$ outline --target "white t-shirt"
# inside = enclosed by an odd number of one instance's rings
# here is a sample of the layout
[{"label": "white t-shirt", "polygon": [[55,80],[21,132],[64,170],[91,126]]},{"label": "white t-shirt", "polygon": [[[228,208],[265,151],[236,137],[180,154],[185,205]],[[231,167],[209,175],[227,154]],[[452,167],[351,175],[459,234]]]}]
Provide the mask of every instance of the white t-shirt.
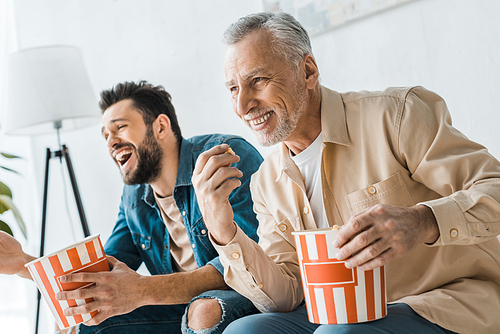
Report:
[{"label": "white t-shirt", "polygon": [[318,228],[325,228],[329,227],[324,208],[324,205],[322,197],[321,174],[322,139],[321,132],[314,142],[302,152],[294,156],[290,156],[298,167],[304,180],[306,189],[306,193],[310,203],[314,219]]}]

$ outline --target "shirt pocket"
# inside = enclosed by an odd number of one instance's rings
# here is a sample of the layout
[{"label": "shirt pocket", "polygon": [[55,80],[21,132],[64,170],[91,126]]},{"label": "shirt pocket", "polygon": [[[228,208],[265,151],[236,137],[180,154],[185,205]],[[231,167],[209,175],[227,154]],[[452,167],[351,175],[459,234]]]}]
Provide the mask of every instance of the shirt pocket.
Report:
[{"label": "shirt pocket", "polygon": [[351,216],[361,212],[366,209],[378,204],[387,204],[408,207],[415,204],[409,192],[402,179],[400,172],[399,171],[386,179],[374,184],[346,195],[346,199],[349,211]]},{"label": "shirt pocket", "polygon": [[151,249],[151,237],[146,236],[136,233],[131,232],[133,241],[137,248],[141,250],[142,251],[147,251]]}]

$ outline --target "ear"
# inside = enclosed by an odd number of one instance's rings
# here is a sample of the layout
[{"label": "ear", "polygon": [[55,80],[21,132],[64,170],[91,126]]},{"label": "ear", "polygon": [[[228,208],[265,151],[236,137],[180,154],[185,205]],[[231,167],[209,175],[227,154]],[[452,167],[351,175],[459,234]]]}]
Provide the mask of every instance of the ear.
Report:
[{"label": "ear", "polygon": [[155,134],[156,134],[158,138],[156,139],[164,139],[167,135],[171,133],[171,125],[170,120],[167,115],[163,114],[160,114],[154,122],[154,124],[156,128]]},{"label": "ear", "polygon": [[319,76],[319,72],[318,67],[313,56],[311,55],[306,55],[303,60],[302,63],[302,68],[305,74],[306,88],[311,89],[315,88],[318,83]]}]

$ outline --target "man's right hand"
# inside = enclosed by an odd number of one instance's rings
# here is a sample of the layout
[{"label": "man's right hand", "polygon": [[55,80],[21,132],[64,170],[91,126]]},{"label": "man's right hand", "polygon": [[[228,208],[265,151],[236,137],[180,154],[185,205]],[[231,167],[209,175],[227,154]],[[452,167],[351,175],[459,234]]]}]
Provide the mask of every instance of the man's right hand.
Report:
[{"label": "man's right hand", "polygon": [[214,147],[202,153],[198,158],[193,172],[192,181],[197,197],[197,201],[207,227],[216,241],[222,245],[227,244],[234,236],[236,232],[236,226],[233,222],[234,215],[229,197],[232,191],[240,186],[241,182],[238,178],[242,176],[242,172],[235,167],[230,167],[231,164],[239,161],[239,156],[226,153],[229,148],[228,144],[222,144]]},{"label": "man's right hand", "polygon": [[31,276],[28,271],[24,266],[27,263],[35,259],[35,258],[23,252],[21,245],[17,240],[10,235],[0,230],[0,274],[14,275],[15,274],[25,278],[31,279]]}]

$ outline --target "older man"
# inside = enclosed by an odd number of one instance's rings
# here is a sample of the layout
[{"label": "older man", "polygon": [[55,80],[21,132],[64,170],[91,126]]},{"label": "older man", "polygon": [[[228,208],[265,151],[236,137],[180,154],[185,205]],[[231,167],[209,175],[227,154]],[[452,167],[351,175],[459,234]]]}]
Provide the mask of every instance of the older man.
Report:
[{"label": "older man", "polygon": [[[266,159],[252,179],[251,188],[259,225],[259,243],[252,242],[232,221],[231,207],[225,201],[232,187],[217,188],[225,182],[214,172],[219,167],[210,156],[220,154],[223,148],[216,147],[200,155],[194,173],[194,184],[207,226],[225,269],[225,281],[233,288],[249,298],[263,313],[235,321],[225,331],[232,333],[491,333],[500,331],[500,243],[496,236],[500,233],[500,163],[481,146],[469,140],[451,125],[451,118],[444,101],[436,94],[421,87],[388,89],[380,92],[338,93],[319,84],[319,74],[306,31],[292,16],[284,13],[257,13],[242,18],[227,29],[225,39],[228,46],[225,61],[225,71],[234,111],[253,131],[262,145],[280,144]],[[371,269],[384,264],[387,271],[388,317],[368,323],[347,325],[319,325],[308,323],[295,245],[291,232],[335,225],[344,225],[333,245],[341,248],[337,259],[346,261],[347,268]]]},{"label": "older man", "polygon": [[[121,171],[125,184],[116,225],[104,248],[113,271],[101,273],[84,273],[65,275],[65,282],[96,282],[95,288],[62,292],[56,297],[61,300],[92,298],[96,300],[85,305],[70,307],[65,310],[65,315],[72,316],[99,310],[98,314],[77,329],[78,333],[124,334],[131,333],[221,333],[228,324],[235,319],[258,311],[249,300],[226,286],[223,276],[223,267],[208,237],[207,229],[201,215],[191,181],[194,163],[200,153],[220,144],[228,151],[229,145],[238,156],[223,152],[215,157],[225,164],[220,172],[237,170],[239,187],[228,199],[235,210],[234,220],[252,239],[256,239],[257,220],[253,211],[249,188],[250,177],[258,168],[263,159],[256,149],[239,136],[214,134],[183,138],[171,98],[164,88],[142,81],[138,83],[125,82],[101,93],[100,106],[103,112],[102,133],[112,158]],[[24,253],[19,244],[5,233],[0,232],[0,272],[30,278],[24,264],[35,258]],[[141,276],[135,271],[143,262],[152,276]]]}]

